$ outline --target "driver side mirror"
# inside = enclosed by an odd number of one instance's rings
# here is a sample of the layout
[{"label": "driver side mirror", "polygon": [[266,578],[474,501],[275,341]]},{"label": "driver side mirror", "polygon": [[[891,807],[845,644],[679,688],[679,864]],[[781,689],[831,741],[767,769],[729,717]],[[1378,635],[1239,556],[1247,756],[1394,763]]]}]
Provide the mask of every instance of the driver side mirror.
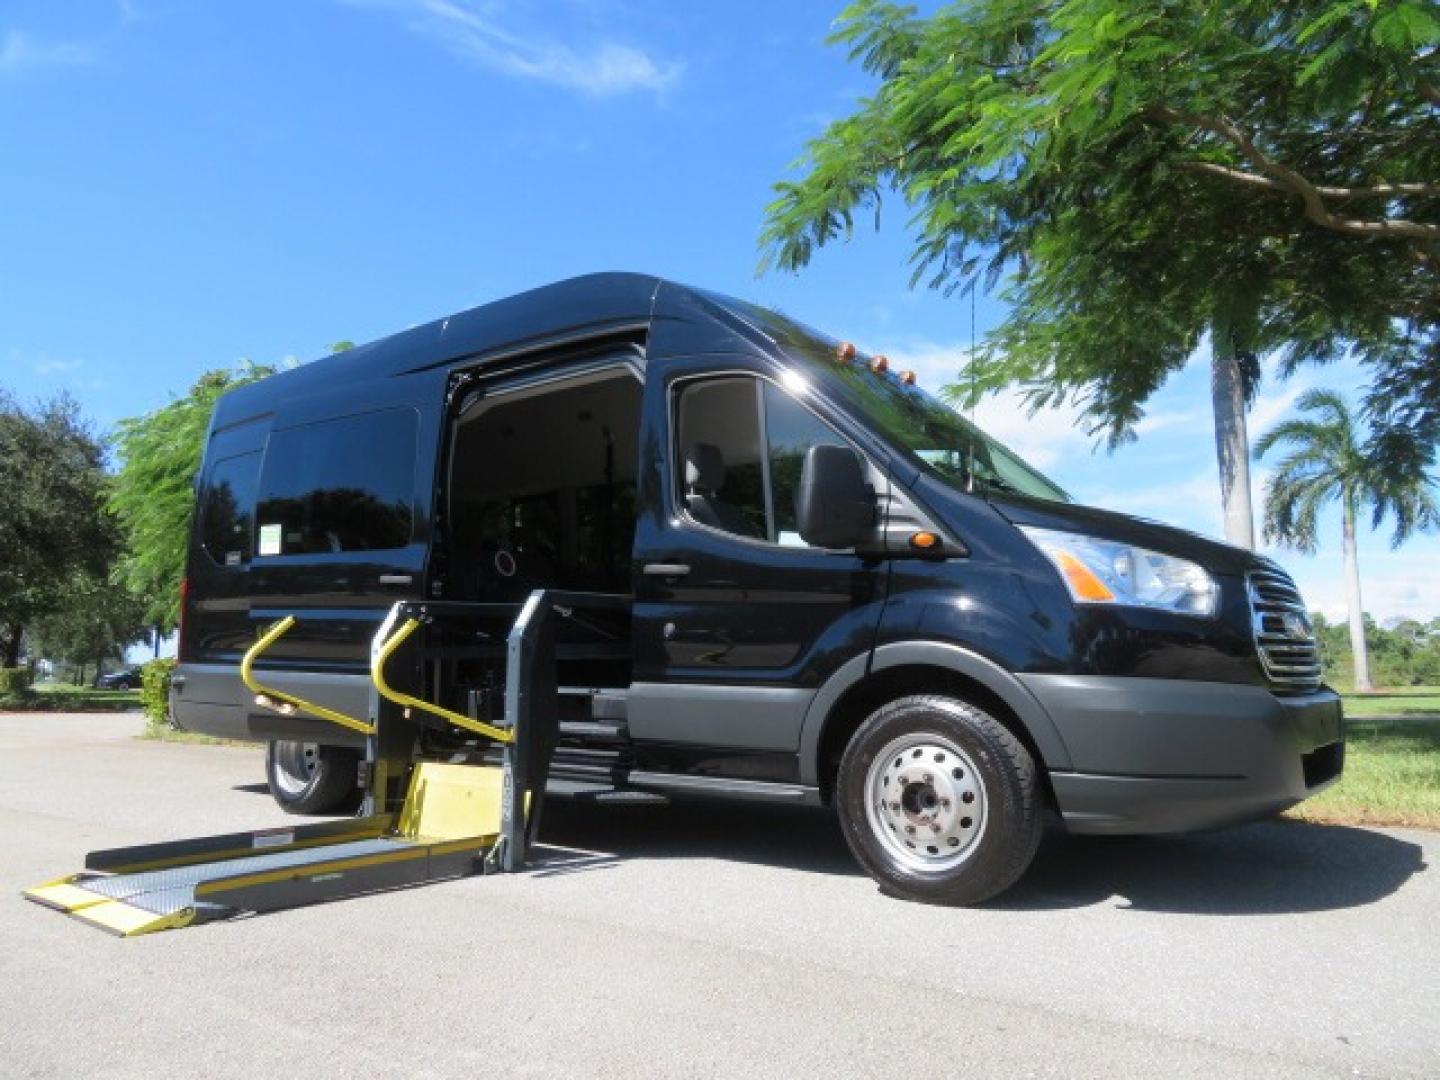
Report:
[{"label": "driver side mirror", "polygon": [[809,545],[832,549],[843,549],[857,546],[870,536],[876,521],[876,496],[873,488],[867,481],[864,461],[856,451],[840,445],[819,444],[810,447],[806,453],[795,501],[798,529],[802,539]]}]

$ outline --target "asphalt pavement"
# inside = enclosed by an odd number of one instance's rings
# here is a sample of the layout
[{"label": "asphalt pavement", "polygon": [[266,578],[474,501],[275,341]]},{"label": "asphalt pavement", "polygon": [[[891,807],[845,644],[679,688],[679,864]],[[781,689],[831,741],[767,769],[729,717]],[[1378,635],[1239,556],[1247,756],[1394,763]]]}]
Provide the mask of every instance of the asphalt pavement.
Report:
[{"label": "asphalt pavement", "polygon": [[80,868],[86,850],[290,823],[267,797],[259,749],[145,742],[136,716],[0,715],[0,1077],[19,1077],[760,1076],[1440,1076],[1440,833],[1272,823],[1179,838],[1083,839],[1048,834],[1032,871],[1003,898],[977,909],[940,909],[890,900],[857,870],[826,813],[722,803],[661,807],[548,804],[538,864],[522,875],[474,878],[121,941],[21,899],[20,889]]}]

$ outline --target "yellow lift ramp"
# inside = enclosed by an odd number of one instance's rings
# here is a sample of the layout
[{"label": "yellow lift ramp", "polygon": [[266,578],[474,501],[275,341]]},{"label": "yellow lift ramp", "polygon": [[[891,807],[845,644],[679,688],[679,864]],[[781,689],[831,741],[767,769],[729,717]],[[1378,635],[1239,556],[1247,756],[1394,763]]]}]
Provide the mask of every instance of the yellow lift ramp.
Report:
[{"label": "yellow lift ramp", "polygon": [[[371,644],[371,719],[353,718],[260,683],[254,664],[295,622],[293,615],[281,619],[257,640],[242,661],[241,676],[261,707],[287,713],[299,711],[361,731],[367,736],[365,815],[354,819],[94,852],[86,856],[86,871],[25,891],[25,897],[118,935],[130,936],[243,914],[265,912],[492,871],[520,869],[536,829],[557,732],[552,617],[578,606],[614,607],[625,598],[536,590],[521,607],[504,641],[504,719],[495,725],[394,689],[387,679],[387,662],[426,624],[442,619],[515,611],[515,605],[400,603],[394,606]],[[502,748],[502,766],[386,759],[386,746],[412,745],[417,714],[460,728]],[[403,784],[403,801],[395,811],[388,793]]]}]

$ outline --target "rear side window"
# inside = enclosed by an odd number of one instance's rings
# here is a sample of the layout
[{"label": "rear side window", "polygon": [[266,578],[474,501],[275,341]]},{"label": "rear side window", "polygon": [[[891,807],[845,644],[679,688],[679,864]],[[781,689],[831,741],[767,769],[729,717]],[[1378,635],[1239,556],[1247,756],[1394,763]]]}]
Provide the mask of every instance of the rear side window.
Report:
[{"label": "rear side window", "polygon": [[211,466],[204,486],[200,511],[202,545],[212,560],[221,566],[239,566],[253,555],[253,515],[261,456],[258,451],[219,460]]},{"label": "rear side window", "polygon": [[273,431],[267,447],[257,515],[257,552],[259,556],[383,550],[404,547],[411,538],[418,420],[413,409],[392,409]]}]

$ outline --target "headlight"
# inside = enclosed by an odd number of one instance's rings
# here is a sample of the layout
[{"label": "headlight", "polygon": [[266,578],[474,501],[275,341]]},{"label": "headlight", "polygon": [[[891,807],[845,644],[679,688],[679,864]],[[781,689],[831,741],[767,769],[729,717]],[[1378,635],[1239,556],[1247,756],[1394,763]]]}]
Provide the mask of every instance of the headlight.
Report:
[{"label": "headlight", "polygon": [[1216,582],[1201,566],[1189,561],[1137,547],[1083,535],[1045,529],[1020,526],[1022,532],[1055,564],[1075,601],[1082,603],[1130,605],[1203,616],[1215,613],[1219,591]]}]

